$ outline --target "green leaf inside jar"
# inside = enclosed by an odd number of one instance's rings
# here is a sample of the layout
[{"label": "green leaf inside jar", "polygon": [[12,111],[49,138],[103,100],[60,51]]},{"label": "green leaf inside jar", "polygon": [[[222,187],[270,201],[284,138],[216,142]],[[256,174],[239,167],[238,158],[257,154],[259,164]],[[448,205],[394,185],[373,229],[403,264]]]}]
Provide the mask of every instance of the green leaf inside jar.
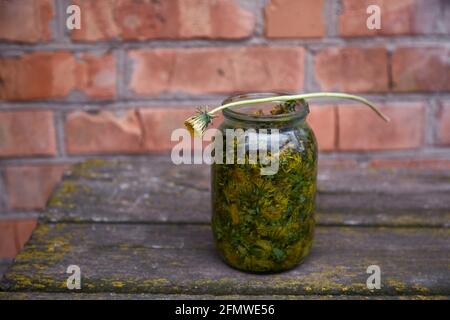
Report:
[{"label": "green leaf inside jar", "polygon": [[[312,244],[314,224],[314,210],[316,187],[317,152],[314,137],[308,126],[304,129],[309,130],[304,139],[304,148],[302,152],[289,148],[281,149],[279,156],[279,171],[273,175],[260,175],[261,163],[249,164],[247,159],[246,164],[212,164],[212,172],[213,205],[214,209],[212,225],[217,246],[225,261],[239,269],[256,272],[273,272],[291,268],[299,263],[308,253]],[[303,101],[290,101],[277,105],[268,113],[272,114],[286,114],[294,111]],[[258,115],[263,111],[256,110]],[[272,127],[278,125],[273,123]]]}]

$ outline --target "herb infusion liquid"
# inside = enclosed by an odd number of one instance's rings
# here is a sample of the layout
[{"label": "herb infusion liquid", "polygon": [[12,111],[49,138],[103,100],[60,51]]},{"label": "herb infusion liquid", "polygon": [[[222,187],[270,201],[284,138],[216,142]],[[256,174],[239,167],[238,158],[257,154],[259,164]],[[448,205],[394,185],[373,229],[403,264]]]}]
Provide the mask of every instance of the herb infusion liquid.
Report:
[{"label": "herb infusion liquid", "polygon": [[[235,110],[223,109],[224,120],[219,129],[222,131],[223,146],[227,145],[225,129],[279,129],[280,141],[278,153],[278,171],[271,175],[262,175],[260,170],[263,165],[259,161],[255,164],[236,164],[216,163],[212,165],[212,229],[217,248],[224,261],[235,268],[252,272],[276,272],[292,268],[301,262],[308,254],[312,245],[315,222],[314,212],[315,206],[317,163],[317,144],[313,132],[306,122],[306,117],[309,112],[308,104],[303,100],[294,104],[275,102],[251,105]],[[224,103],[248,99],[277,96],[275,93],[260,93],[235,96],[227,99]]]}]

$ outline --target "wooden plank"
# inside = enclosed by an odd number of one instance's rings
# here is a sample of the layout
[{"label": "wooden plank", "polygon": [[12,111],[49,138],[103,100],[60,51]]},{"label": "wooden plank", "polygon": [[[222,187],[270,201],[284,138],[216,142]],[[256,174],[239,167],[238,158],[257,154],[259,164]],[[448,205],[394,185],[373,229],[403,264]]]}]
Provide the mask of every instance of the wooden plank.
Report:
[{"label": "wooden plank", "polygon": [[[130,221],[153,222],[188,222],[205,223],[209,222],[211,213],[209,175],[209,167],[202,165],[173,165],[168,156],[158,155],[133,160],[119,161],[91,160],[74,166],[54,193],[49,202],[49,206],[41,221],[63,222],[76,221],[96,221],[123,222]],[[317,220],[320,225],[367,225],[390,226],[449,226],[450,216],[450,171],[410,170],[389,170],[345,169],[337,170],[332,168],[322,167],[319,171],[318,181]]]},{"label": "wooden plank", "polygon": [[2,278],[3,274],[7,271],[8,267],[12,264],[12,259],[2,258],[0,258],[0,279]]},{"label": "wooden plank", "polygon": [[143,293],[139,294],[125,293],[79,293],[75,292],[69,293],[25,292],[0,292],[0,300],[171,300],[193,300],[197,301],[204,300],[293,300],[366,300],[371,299],[380,300],[449,300],[450,296],[425,296],[421,295],[391,296],[352,296],[346,295],[342,296],[326,295],[274,295],[270,296],[266,295],[196,295],[174,294],[149,294]]},{"label": "wooden plank", "polygon": [[[25,248],[17,257],[14,264],[5,276],[1,286],[3,291],[68,292],[66,285],[66,268],[74,263],[82,269],[82,293],[114,292],[119,293],[237,295],[376,295],[384,296],[399,295],[450,295],[450,229],[432,228],[322,227],[318,228],[312,252],[303,264],[292,270],[280,274],[260,275],[240,272],[225,265],[219,258],[214,248],[209,225],[175,225],[83,223],[79,224],[52,224],[40,225]],[[369,265],[380,265],[382,289],[371,291],[366,287],[366,270]]]}]

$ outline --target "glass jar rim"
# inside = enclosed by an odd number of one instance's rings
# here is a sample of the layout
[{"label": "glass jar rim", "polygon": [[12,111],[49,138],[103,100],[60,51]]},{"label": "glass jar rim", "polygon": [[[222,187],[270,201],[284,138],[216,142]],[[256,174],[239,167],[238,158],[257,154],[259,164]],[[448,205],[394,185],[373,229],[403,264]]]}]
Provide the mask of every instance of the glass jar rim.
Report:
[{"label": "glass jar rim", "polygon": [[[260,115],[241,112],[235,109],[227,108],[221,111],[225,117],[243,121],[268,122],[282,122],[305,119],[309,111],[309,106],[307,101],[304,101],[304,103],[300,109],[286,114],[278,114],[274,115],[268,114]],[[222,105],[232,102],[248,99],[255,99],[268,97],[272,97],[284,95],[288,95],[290,93],[282,92],[254,92],[250,93],[242,93],[230,96],[223,101]],[[279,102],[285,102],[284,100]]]}]

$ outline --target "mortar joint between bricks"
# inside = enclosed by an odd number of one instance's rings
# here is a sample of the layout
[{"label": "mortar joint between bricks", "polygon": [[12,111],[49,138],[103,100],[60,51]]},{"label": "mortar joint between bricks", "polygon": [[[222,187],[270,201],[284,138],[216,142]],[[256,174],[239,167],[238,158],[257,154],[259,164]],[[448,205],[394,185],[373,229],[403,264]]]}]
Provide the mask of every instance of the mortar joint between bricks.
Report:
[{"label": "mortar joint between bricks", "polygon": [[114,54],[116,61],[116,100],[120,100],[126,96],[126,84],[128,83],[126,77],[128,77],[127,70],[127,61],[126,52],[122,49],[117,49],[114,53]]},{"label": "mortar joint between bricks", "polygon": [[3,212],[7,210],[8,208],[8,206],[6,194],[6,187],[4,182],[5,182],[4,172],[3,168],[0,167],[0,212]]},{"label": "mortar joint between bricks", "polygon": [[392,63],[392,57],[393,55],[392,50],[388,50],[386,51],[387,59],[387,63],[386,68],[387,68],[388,86],[389,91],[393,90],[394,84],[393,76]]},{"label": "mortar joint between bricks", "polygon": [[54,20],[55,22],[53,31],[56,36],[56,43],[65,44],[70,44],[71,42],[70,31],[66,27],[66,18],[67,20],[66,8],[72,3],[68,0],[54,0],[55,9],[55,13]]},{"label": "mortar joint between bricks", "polygon": [[[69,100],[63,99],[22,102],[6,101],[8,102],[0,102],[0,110],[5,111],[10,111],[32,109],[61,110],[61,104],[64,104],[64,111],[97,109],[118,109],[138,106],[149,107],[170,106],[174,107],[191,106],[208,103],[212,104],[222,102],[229,94],[220,94],[216,95],[208,94],[200,96],[185,94],[173,93],[169,93],[155,97],[151,96],[145,97],[124,98],[116,100],[104,100],[94,101],[85,99],[83,100]],[[432,97],[443,100],[450,100],[450,93],[443,92],[433,93],[389,93],[360,93],[374,102],[382,103],[405,102],[423,102]]]},{"label": "mortar joint between bricks", "polygon": [[264,27],[264,9],[266,5],[271,1],[269,0],[237,0],[238,5],[242,8],[252,13],[254,17],[254,21],[255,21],[253,33],[250,38],[260,37],[264,37],[265,30]]},{"label": "mortar joint between bricks", "polygon": [[54,122],[56,138],[57,150],[57,155],[58,157],[62,157],[66,156],[65,135],[65,111],[57,110],[54,113]]},{"label": "mortar joint between bricks", "polygon": [[320,87],[316,80],[315,74],[314,55],[313,51],[309,49],[305,49],[304,74],[304,88],[305,92],[319,91]]},{"label": "mortar joint between bricks", "polygon": [[327,37],[334,37],[338,36],[338,18],[339,14],[340,6],[341,5],[339,0],[326,0],[325,2],[323,16],[324,14],[324,20],[326,24],[326,33],[325,33]]},{"label": "mortar joint between bricks", "polygon": [[437,129],[438,123],[437,119],[438,115],[441,105],[440,106],[441,101],[439,101],[436,97],[432,97],[427,100],[426,116],[425,123],[425,146],[430,147],[434,147],[436,144],[438,139],[437,134]]},{"label": "mortar joint between bricks", "polygon": [[328,37],[313,39],[268,39],[263,36],[256,36],[249,38],[230,40],[215,40],[193,39],[167,40],[120,41],[116,40],[110,40],[98,41],[94,43],[75,43],[71,42],[63,43],[52,43],[20,44],[0,41],[0,56],[17,55],[25,53],[44,51],[57,51],[66,50],[72,52],[108,51],[119,47],[124,50],[141,49],[174,48],[174,49],[195,48],[201,48],[244,47],[257,44],[292,46],[308,46],[317,50],[334,46],[353,46],[368,47],[381,45],[386,47],[405,46],[411,46],[412,43],[416,47],[438,46],[443,47],[450,48],[450,36],[444,35],[416,36],[402,36],[390,37],[386,36],[347,38],[337,37]]}]

